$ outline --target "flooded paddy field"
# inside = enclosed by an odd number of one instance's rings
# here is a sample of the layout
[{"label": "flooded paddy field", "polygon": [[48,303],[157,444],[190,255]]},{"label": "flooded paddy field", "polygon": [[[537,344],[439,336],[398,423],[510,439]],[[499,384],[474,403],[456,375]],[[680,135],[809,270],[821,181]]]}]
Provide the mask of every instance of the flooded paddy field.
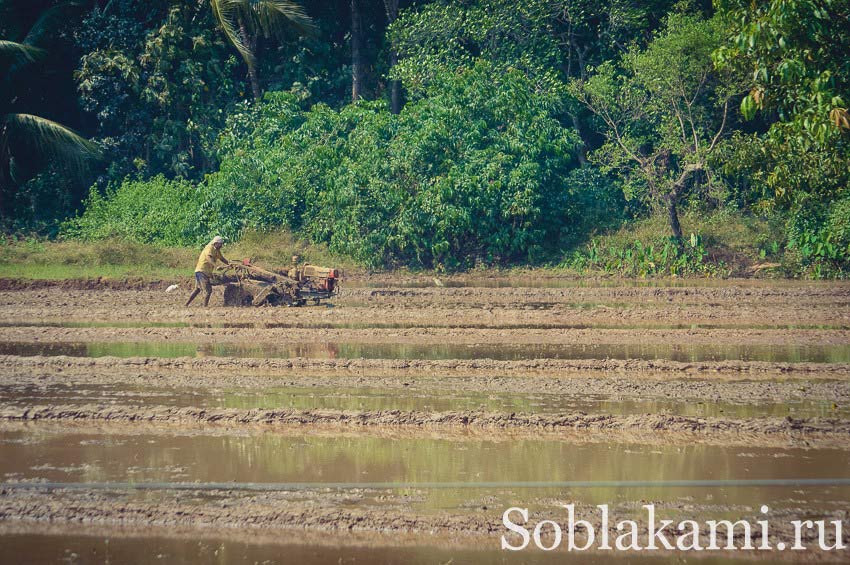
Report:
[{"label": "flooded paddy field", "polygon": [[[150,283],[125,289],[112,284],[0,284],[0,508],[0,561],[50,562],[60,559],[94,562],[134,555],[136,561],[198,562],[296,561],[306,563],[368,562],[545,563],[572,558],[584,562],[633,561],[639,554],[499,552],[503,511],[518,505],[547,518],[565,519],[564,504],[573,503],[598,527],[597,503],[648,528],[642,505],[651,503],[669,519],[743,519],[755,525],[763,504],[780,523],[771,536],[787,538],[791,519],[837,519],[850,531],[850,287],[845,283],[726,281],[617,282],[607,281],[447,278],[436,288],[432,278],[374,276],[351,282],[331,304],[299,308],[224,309],[218,289],[210,309],[182,307],[186,297]],[[847,551],[769,552],[707,552],[697,562],[730,562],[731,558],[845,561]],[[634,561],[664,563],[671,555]]]},{"label": "flooded paddy field", "polygon": [[[566,412],[579,412],[624,415],[655,413],[702,417],[781,417],[792,416],[797,418],[850,416],[850,388],[827,382],[813,383],[804,391],[796,388],[797,397],[781,401],[766,398],[758,404],[732,401],[714,401],[694,396],[687,400],[648,396],[652,391],[647,390],[647,397],[617,400],[603,394],[528,394],[503,392],[443,391],[406,387],[406,394],[402,395],[392,389],[334,386],[245,387],[233,388],[194,386],[159,387],[140,384],[50,384],[35,381],[6,384],[0,388],[0,403],[7,407],[26,407],[35,405],[94,406],[154,406],[182,408],[266,410],[294,409],[305,410],[375,411],[394,410],[413,412],[452,412],[477,411],[503,413],[559,414]],[[751,383],[748,388],[752,391],[758,386]],[[774,392],[771,387],[761,393]],[[730,384],[730,392],[737,388]]]},{"label": "flooded paddy field", "polygon": [[[0,355],[94,357],[200,357],[344,359],[472,360],[487,359],[501,361],[547,359],[572,360],[612,359],[627,360],[652,360],[659,359],[682,362],[723,361],[769,361],[785,363],[850,363],[850,344],[814,344],[810,345],[760,344],[747,345],[690,343],[673,345],[661,344],[531,344],[504,343],[500,344],[429,344],[309,342],[287,343],[284,335],[274,337],[277,341],[269,343],[212,343],[198,344],[189,342],[159,341],[106,342],[100,341],[75,342],[49,341],[26,342],[0,341]],[[842,333],[834,339],[850,338]],[[822,336],[814,335],[810,339],[817,339]]]},{"label": "flooded paddy field", "polygon": [[[417,565],[429,565],[434,563],[513,564],[546,565],[560,563],[588,563],[592,565],[608,563],[611,555],[586,553],[576,556],[534,551],[517,554],[487,548],[454,550],[450,540],[432,540],[431,545],[417,545],[414,540],[401,547],[397,535],[390,539],[359,539],[355,534],[337,535],[325,533],[320,536],[310,536],[303,533],[285,533],[276,537],[257,535],[236,535],[226,530],[187,533],[179,529],[150,528],[148,535],[122,528],[102,528],[103,535],[93,535],[84,530],[72,533],[39,533],[20,526],[4,530],[0,524],[0,535],[5,542],[0,548],[0,562],[26,552],[32,563],[78,562],[160,564],[164,562],[180,564],[205,563],[243,563],[247,564],[284,562],[332,565],[366,563],[401,563]],[[669,562],[669,557],[639,556],[628,561],[640,565],[656,565]],[[739,560],[723,560],[716,557],[707,557],[699,561],[707,565],[722,563],[746,563]]]},{"label": "flooded paddy field", "polygon": [[[519,495],[531,500],[561,499],[590,504],[609,502],[627,504],[635,500],[712,505],[755,505],[769,498],[774,509],[797,505],[801,496],[816,510],[843,510],[850,499],[850,485],[753,485],[654,487],[649,484],[658,480],[693,481],[758,481],[833,480],[850,467],[850,450],[839,448],[811,448],[803,444],[766,447],[747,445],[711,445],[697,441],[648,444],[625,437],[588,441],[579,434],[557,437],[489,437],[483,434],[387,434],[371,429],[358,434],[328,430],[209,430],[185,428],[177,430],[118,427],[109,431],[85,426],[21,426],[0,432],[0,445],[7,456],[0,464],[0,480],[13,491],[18,483],[73,484],[182,484],[199,489],[206,484],[239,490],[242,485],[296,489],[306,486],[320,490],[344,488],[354,491],[372,491],[379,488],[407,498],[406,505],[412,513],[425,513],[434,508],[453,512],[476,505],[483,497],[501,508]],[[569,488],[574,483],[608,482],[601,488]]]}]

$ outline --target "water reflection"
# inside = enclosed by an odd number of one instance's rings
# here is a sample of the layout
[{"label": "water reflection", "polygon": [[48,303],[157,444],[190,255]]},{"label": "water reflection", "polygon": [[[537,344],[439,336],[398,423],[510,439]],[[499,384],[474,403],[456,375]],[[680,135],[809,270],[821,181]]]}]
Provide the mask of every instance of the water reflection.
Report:
[{"label": "water reflection", "polygon": [[830,400],[819,400],[749,403],[710,402],[690,400],[613,400],[603,396],[583,395],[453,392],[331,387],[271,387],[259,389],[185,388],[152,387],[143,385],[74,385],[52,384],[48,386],[24,385],[0,385],[0,403],[11,406],[55,404],[70,405],[164,406],[210,408],[273,409],[392,410],[434,412],[481,410],[486,412],[551,414],[580,412],[623,415],[644,414],[669,414],[697,417],[751,418],[756,417],[850,417],[850,406],[836,404]]},{"label": "water reflection", "polygon": [[[210,482],[304,482],[383,483],[608,481],[641,480],[838,478],[846,476],[850,463],[850,451],[830,449],[728,447],[699,444],[665,446],[624,443],[576,443],[572,441],[517,439],[445,439],[362,436],[325,436],[306,433],[257,433],[241,435],[167,435],[72,433],[36,428],[0,432],[0,480],[34,479],[64,482],[139,482],[143,481]],[[484,493],[471,489],[438,489],[428,492],[421,503],[428,507],[457,507],[486,495],[502,502],[535,500],[541,497],[557,497],[593,503],[641,500],[708,502],[715,504],[760,504],[771,501],[771,507],[799,503],[827,507],[846,505],[850,497],[849,487],[746,487],[696,488],[610,487],[593,489],[508,489]]]},{"label": "water reflection", "polygon": [[[425,565],[437,563],[492,564],[524,563],[530,565],[545,565],[559,563],[635,563],[639,565],[652,565],[669,562],[669,558],[628,555],[619,560],[616,555],[582,554],[572,555],[565,552],[544,553],[540,551],[507,552],[496,549],[479,551],[426,545],[401,547],[381,545],[380,541],[374,545],[345,545],[346,536],[326,533],[324,543],[310,545],[303,542],[303,533],[282,532],[274,542],[255,543],[212,537],[203,534],[187,539],[172,539],[164,537],[136,537],[18,534],[0,536],[0,563],[28,563],[34,565],[63,562],[169,564],[292,563],[307,565],[337,565],[367,563]],[[737,562],[733,560],[710,557],[700,559],[699,563],[706,565]]]},{"label": "water reflection", "polygon": [[440,360],[445,359],[484,359],[503,360],[554,359],[630,359],[649,360],[660,359],[685,362],[723,361],[727,360],[783,362],[850,363],[850,345],[810,345],[788,344],[731,345],[713,344],[590,344],[582,345],[560,344],[411,344],[381,343],[375,344],[330,342],[316,343],[236,343],[202,344],[162,342],[0,342],[0,355],[98,357],[108,356],[123,357],[193,357],[218,356],[248,358],[292,358],[297,357],[321,359],[343,358]]}]

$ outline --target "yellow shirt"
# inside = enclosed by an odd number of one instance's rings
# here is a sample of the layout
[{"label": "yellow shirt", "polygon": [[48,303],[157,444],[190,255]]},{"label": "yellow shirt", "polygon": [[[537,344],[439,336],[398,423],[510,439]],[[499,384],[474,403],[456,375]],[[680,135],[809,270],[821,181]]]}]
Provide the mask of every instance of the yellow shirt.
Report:
[{"label": "yellow shirt", "polygon": [[199,257],[195,270],[195,272],[202,272],[209,276],[213,273],[216,261],[226,262],[219,248],[216,248],[213,243],[209,243],[204,248]]}]

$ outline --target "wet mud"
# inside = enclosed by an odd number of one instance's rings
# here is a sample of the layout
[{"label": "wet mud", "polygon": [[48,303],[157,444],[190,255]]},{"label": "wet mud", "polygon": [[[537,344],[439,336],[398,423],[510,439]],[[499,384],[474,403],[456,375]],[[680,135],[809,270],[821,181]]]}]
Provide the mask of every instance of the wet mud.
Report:
[{"label": "wet mud", "polygon": [[[320,382],[327,384],[326,377],[333,376],[346,382],[354,374],[364,386],[375,384],[382,386],[412,386],[413,382],[403,377],[470,377],[465,383],[473,390],[482,390],[489,386],[528,385],[527,378],[545,376],[552,378],[534,380],[535,390],[566,391],[563,384],[587,382],[556,377],[589,375],[598,376],[618,375],[662,378],[677,377],[670,386],[675,390],[683,382],[701,378],[710,381],[753,379],[772,379],[780,383],[788,379],[801,378],[817,382],[824,379],[844,380],[850,377],[850,364],[749,362],[735,361],[688,363],[660,360],[563,360],[541,359],[513,361],[498,361],[490,359],[458,360],[312,359],[304,358],[282,359],[254,359],[186,357],[168,358],[135,357],[123,358],[106,357],[26,356],[8,356],[0,356],[0,366],[23,374],[54,371],[80,375],[86,379],[88,374],[100,375],[106,372],[126,379],[126,373],[154,376],[158,379],[168,379],[171,374],[177,382],[186,374],[196,374],[198,378],[213,377],[223,383],[240,382],[250,375],[266,375],[290,378],[288,384]],[[802,392],[809,389],[808,385],[797,385]],[[399,376],[396,380],[389,378],[373,379],[388,376]],[[611,381],[603,380],[599,384],[604,387]],[[723,386],[717,386],[717,393],[722,394]],[[642,379],[634,385],[639,387],[644,383]],[[457,381],[447,380],[449,386]],[[275,384],[271,379],[265,384]]]},{"label": "wet mud", "polygon": [[36,405],[32,406],[0,408],[0,421],[17,422],[37,422],[146,423],[185,426],[207,425],[276,427],[295,426],[398,427],[421,429],[460,428],[507,430],[514,437],[533,436],[541,432],[549,433],[587,431],[597,437],[604,434],[616,439],[620,433],[645,434],[656,443],[675,440],[658,434],[687,434],[686,441],[699,441],[707,438],[717,442],[758,444],[761,439],[768,442],[777,437],[789,442],[805,442],[810,445],[850,446],[850,420],[834,418],[752,418],[748,419],[704,418],[658,414],[623,416],[604,414],[569,413],[557,414],[490,413],[477,411],[433,412],[389,410],[367,411],[348,411],[325,409],[288,409],[274,410],[206,409],[147,406],[143,407]]},{"label": "wet mud", "polygon": [[[788,539],[790,519],[815,516],[849,523],[850,487],[841,484],[701,487],[523,487],[521,482],[654,480],[847,479],[850,462],[850,284],[789,281],[631,281],[570,279],[519,273],[489,277],[433,277],[385,274],[354,277],[330,304],[300,308],[224,308],[217,288],[210,309],[182,307],[187,281],[78,281],[55,283],[0,280],[0,561],[31,554],[39,561],[94,555],[106,549],[90,537],[131,528],[114,547],[118,557],[143,545],[187,562],[203,560],[212,546],[196,542],[201,531],[234,562],[299,553],[306,563],[336,562],[342,555],[368,561],[430,562],[439,555],[460,562],[498,562],[502,511],[517,504],[558,517],[566,501],[575,501],[590,518],[597,503],[609,503],[647,529],[640,505],[651,501],[671,517],[757,519],[760,504],[768,503],[776,514],[774,537]],[[313,484],[256,491],[203,486],[224,484]],[[163,481],[163,489],[102,488],[106,482],[130,484]],[[807,559],[843,561],[847,553],[814,552]],[[766,552],[743,558],[794,560],[794,555]],[[548,562],[550,554],[521,553],[521,562]],[[701,555],[700,563],[743,555]],[[593,553],[578,556],[581,562],[610,559]],[[375,483],[400,483],[398,488],[374,488]],[[177,282],[181,292],[163,292]]]},{"label": "wet mud", "polygon": [[[767,361],[786,363],[850,363],[850,345],[829,344],[801,345],[760,344],[746,345],[689,343],[677,345],[655,344],[554,344],[538,343],[526,344],[508,343],[500,344],[358,343],[322,342],[317,339],[310,342],[287,343],[284,337],[270,343],[246,342],[228,343],[214,337],[212,343],[196,343],[170,340],[160,341],[40,341],[34,342],[0,341],[0,355],[29,356],[116,357],[202,357],[338,359],[475,360],[509,361],[514,360],[582,360],[605,359],[634,360],[668,360],[676,362],[693,362],[739,360],[744,362]],[[381,339],[373,333],[370,338]]]},{"label": "wet mud", "polygon": [[[418,512],[410,509],[404,496],[382,494],[381,504],[373,505],[364,501],[371,493],[365,490],[342,498],[332,493],[324,493],[306,498],[284,492],[239,497],[228,491],[181,492],[178,497],[169,492],[153,493],[142,500],[123,491],[103,492],[80,492],[57,489],[46,491],[17,490],[8,488],[0,498],[0,516],[14,515],[21,526],[49,523],[59,532],[74,531],[80,523],[86,524],[88,533],[95,529],[108,532],[117,526],[158,533],[173,541],[182,529],[210,535],[217,530],[224,530],[244,540],[270,531],[280,540],[302,535],[305,530],[323,532],[330,538],[324,543],[314,542],[308,547],[320,548],[340,534],[350,544],[353,536],[361,535],[372,555],[383,555],[393,563],[411,542],[403,538],[413,532],[429,532],[427,537],[413,537],[429,559],[441,554],[440,548],[425,545],[446,539],[442,551],[471,551],[467,556],[471,562],[487,562],[496,552],[480,542],[504,531],[500,518],[486,504],[487,498],[462,514],[445,511]],[[744,505],[704,505],[687,502],[675,502],[668,504],[656,504],[656,509],[669,519],[690,519],[699,515],[715,516],[730,512],[754,525],[761,515]],[[806,515],[805,509],[792,507],[772,511],[771,544],[795,538],[791,521]],[[737,558],[770,562],[799,561],[803,556],[767,551],[758,554],[738,551],[721,556],[711,554],[694,558],[701,563],[728,563]],[[549,555],[558,559],[573,558],[577,562],[612,562],[611,553],[568,554],[563,548]],[[807,562],[846,562],[847,551],[819,552],[810,550],[803,553]],[[612,508],[617,516],[635,518],[639,535],[645,538],[649,528],[630,505],[622,504]],[[603,522],[593,517],[594,509],[590,504],[576,504],[576,510],[588,518],[595,531],[599,532]],[[543,501],[538,508],[541,514],[557,518],[565,511]],[[850,524],[845,510],[827,510],[822,513],[828,519]],[[817,543],[817,535],[806,530],[800,539],[809,548]],[[517,562],[536,562],[541,553],[524,551]],[[634,562],[634,557],[627,553],[613,558],[614,562]],[[679,554],[659,552],[662,562],[680,558]],[[17,550],[29,554],[32,550],[25,546]],[[609,534],[612,538],[619,533],[611,527]],[[308,556],[306,563],[319,562]],[[380,551],[381,543],[387,543],[385,551]],[[707,527],[700,535],[708,537]],[[585,542],[580,533],[576,540]],[[834,543],[834,537],[824,540]]]},{"label": "wet mud", "polygon": [[[268,380],[243,379],[238,386],[221,387],[221,382],[205,386],[197,381],[169,386],[165,383],[154,385],[139,384],[135,378],[130,381],[110,380],[110,384],[77,382],[72,386],[56,380],[23,378],[0,386],[0,403],[6,406],[23,407],[61,403],[65,406],[147,406],[155,403],[162,407],[197,408],[372,410],[390,410],[430,412],[470,411],[510,413],[556,414],[576,412],[619,415],[666,414],[679,416],[745,418],[761,417],[830,418],[850,418],[849,385],[836,382],[817,382],[803,388],[786,383],[778,388],[769,382],[753,383],[727,383],[725,389],[730,398],[722,401],[706,395],[712,392],[701,386],[679,389],[691,393],[688,399],[672,397],[668,390],[646,388],[641,396],[633,388],[628,399],[613,397],[602,390],[592,396],[584,393],[593,383],[577,378],[584,386],[574,386],[572,393],[531,393],[527,391],[507,392],[503,389],[488,391],[438,389],[421,382],[408,382],[403,396],[391,387],[364,387],[362,382],[356,387],[331,386],[315,381],[308,386],[268,386]],[[748,395],[750,403],[741,403],[735,393]],[[649,384],[630,379],[629,384]],[[763,399],[758,403],[751,402],[757,395]]]}]

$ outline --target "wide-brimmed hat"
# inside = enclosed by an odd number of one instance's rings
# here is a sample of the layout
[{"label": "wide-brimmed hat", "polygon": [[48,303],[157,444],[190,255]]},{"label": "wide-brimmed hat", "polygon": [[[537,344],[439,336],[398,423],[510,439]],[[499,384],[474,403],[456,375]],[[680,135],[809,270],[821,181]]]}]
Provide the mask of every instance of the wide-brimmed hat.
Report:
[{"label": "wide-brimmed hat", "polygon": [[211,241],[211,243],[224,243],[224,238],[223,238],[220,236],[215,236]]}]

